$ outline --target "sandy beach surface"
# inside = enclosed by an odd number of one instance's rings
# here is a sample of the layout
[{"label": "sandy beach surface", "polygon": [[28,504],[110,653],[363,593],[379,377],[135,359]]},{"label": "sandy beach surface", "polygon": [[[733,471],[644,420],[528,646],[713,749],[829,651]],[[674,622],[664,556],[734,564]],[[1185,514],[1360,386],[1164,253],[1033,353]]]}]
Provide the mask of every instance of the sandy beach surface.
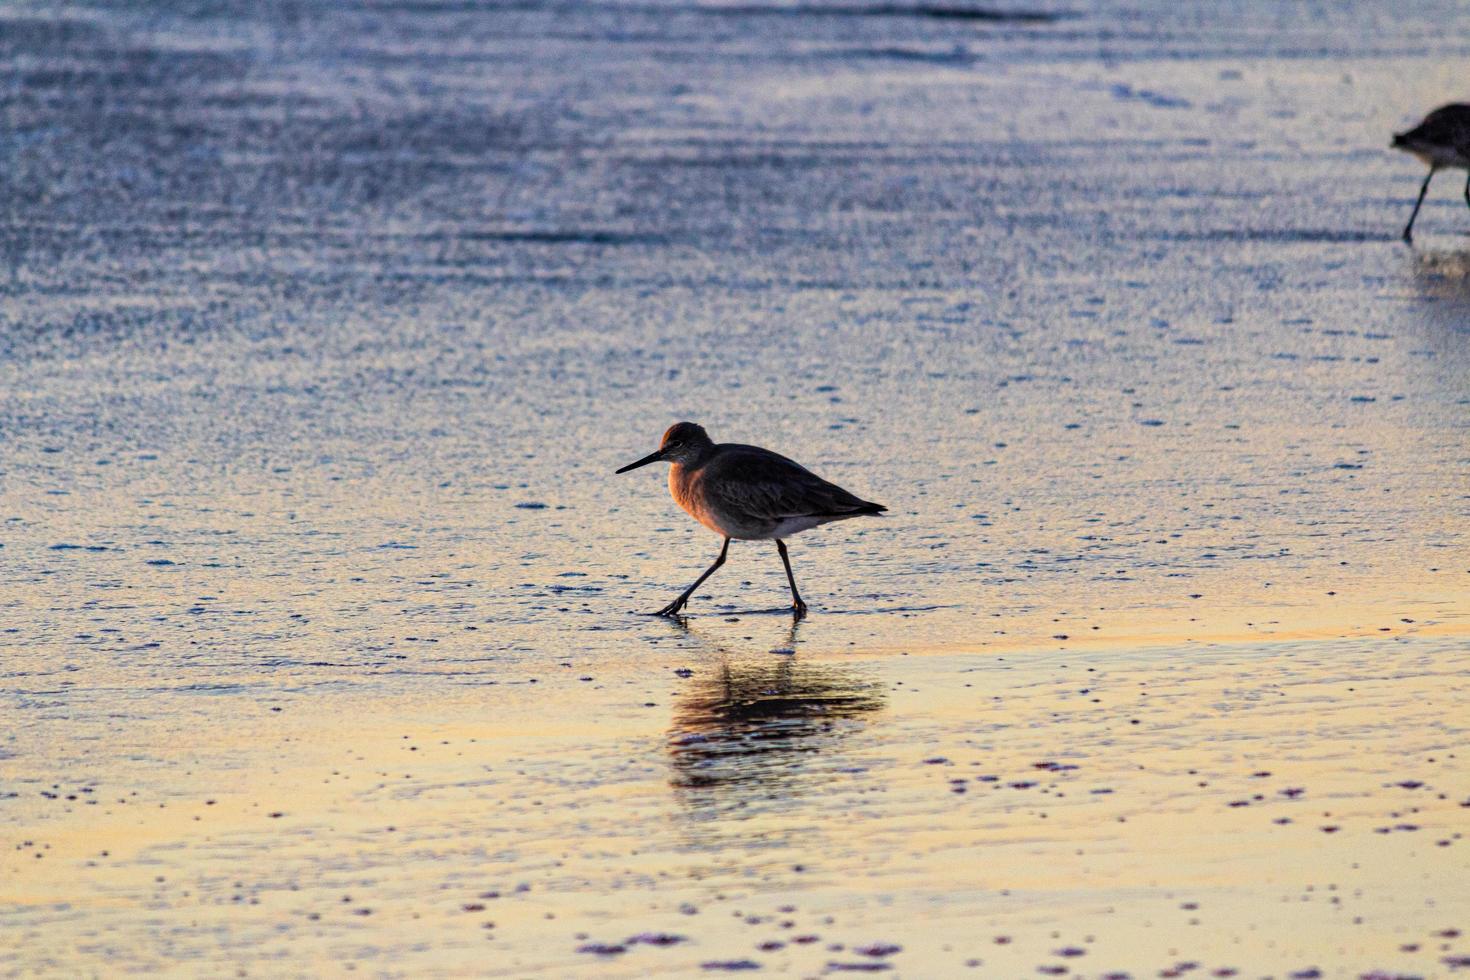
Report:
[{"label": "sandy beach surface", "polygon": [[[1470,974],[1470,225],[1462,173],[1439,176],[1408,248],[1398,238],[1424,170],[1386,144],[1435,104],[1469,97],[1470,9],[1462,5],[1120,4],[481,2],[21,3],[0,9],[0,975],[599,976],[710,975],[1422,977]],[[677,510],[655,468],[613,477],[683,417],[725,440],[766,444],[891,510],[884,518],[815,529],[790,543],[811,618],[793,627],[775,548],[740,542],[679,624],[649,617],[713,560],[720,541]]]}]

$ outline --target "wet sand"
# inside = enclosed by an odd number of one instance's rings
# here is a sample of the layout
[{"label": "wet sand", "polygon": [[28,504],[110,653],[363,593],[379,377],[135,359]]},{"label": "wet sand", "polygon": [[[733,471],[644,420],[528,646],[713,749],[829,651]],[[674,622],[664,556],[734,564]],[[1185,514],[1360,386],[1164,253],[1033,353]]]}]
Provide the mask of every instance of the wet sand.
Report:
[{"label": "wet sand", "polygon": [[1191,962],[1204,975],[1440,974],[1462,957],[1469,793],[1464,766],[1470,662],[1463,633],[1408,632],[1392,638],[940,655],[821,655],[776,620],[667,627],[678,643],[631,663],[561,662],[534,676],[495,674],[438,688],[431,704],[376,690],[280,694],[233,713],[224,731],[196,717],[198,694],[157,692],[150,719],[113,725],[107,751],[22,745],[19,758],[52,757],[55,782],[6,802],[28,837],[6,858],[11,967],[71,973],[93,968],[306,974],[344,970],[510,976],[684,974],[738,962],[799,975],[882,967],[910,976],[1121,972],[1147,977]]},{"label": "wet sand", "polygon": [[[1470,15],[1452,3],[1397,12],[1279,5],[1038,5],[1024,10],[842,5],[783,7],[382,2],[348,11],[329,4],[12,6],[0,15],[0,253],[0,772],[0,973],[627,975],[739,971],[937,976],[1443,976],[1470,967],[1469,601],[1470,214],[1449,177],[1435,187],[1410,250],[1397,241],[1423,170],[1383,147],[1428,107],[1461,97]],[[653,470],[612,477],[678,417],[791,455],[892,512],[795,537],[791,557],[813,616],[792,631],[775,548],[739,543],[678,626],[648,617],[712,561],[719,541],[677,511]]]}]

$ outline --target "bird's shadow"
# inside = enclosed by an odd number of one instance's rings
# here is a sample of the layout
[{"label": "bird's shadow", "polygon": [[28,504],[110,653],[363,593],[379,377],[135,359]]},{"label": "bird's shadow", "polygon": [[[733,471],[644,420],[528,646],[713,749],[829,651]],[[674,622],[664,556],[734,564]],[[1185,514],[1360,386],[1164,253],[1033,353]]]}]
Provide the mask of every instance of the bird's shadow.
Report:
[{"label": "bird's shadow", "polygon": [[800,621],[791,606],[787,605],[759,608],[746,608],[724,607],[717,606],[711,609],[709,615],[727,616],[743,616],[782,615],[793,618],[793,622]]},{"label": "bird's shadow", "polygon": [[677,625],[686,626],[691,622],[700,618],[720,618],[754,616],[786,616],[801,622],[810,622],[823,616],[856,616],[924,612],[960,608],[959,603],[944,604],[871,606],[842,608],[810,607],[805,616],[797,620],[790,605],[758,608],[714,607],[695,613],[682,612],[673,616],[662,616],[658,613],[641,613],[641,615],[659,617]]},{"label": "bird's shadow", "polygon": [[857,616],[880,614],[927,612],[945,609],[954,609],[961,608],[959,603],[945,604],[876,606],[826,610],[830,615]]}]

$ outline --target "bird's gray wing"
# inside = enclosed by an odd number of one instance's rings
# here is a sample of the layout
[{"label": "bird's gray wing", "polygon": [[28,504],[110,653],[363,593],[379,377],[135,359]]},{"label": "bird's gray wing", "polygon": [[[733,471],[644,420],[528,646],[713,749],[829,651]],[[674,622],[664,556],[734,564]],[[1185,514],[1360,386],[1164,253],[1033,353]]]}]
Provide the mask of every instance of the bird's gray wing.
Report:
[{"label": "bird's gray wing", "polygon": [[1455,147],[1462,150],[1470,151],[1470,104],[1451,104],[1431,112],[1421,124],[1406,134],[1410,139],[1439,146]]},{"label": "bird's gray wing", "polygon": [[772,521],[795,517],[835,517],[871,511],[878,507],[823,479],[786,457],[752,447],[732,447],[711,464],[704,481],[704,491],[728,510]]}]

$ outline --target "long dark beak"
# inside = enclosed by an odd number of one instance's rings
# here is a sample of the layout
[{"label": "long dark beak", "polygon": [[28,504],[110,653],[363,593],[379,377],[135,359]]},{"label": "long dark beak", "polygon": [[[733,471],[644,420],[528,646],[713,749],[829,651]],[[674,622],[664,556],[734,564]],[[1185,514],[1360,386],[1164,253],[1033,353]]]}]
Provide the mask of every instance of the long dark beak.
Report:
[{"label": "long dark beak", "polygon": [[660,461],[664,458],[661,450],[652,453],[634,462],[622,467],[614,472],[618,474],[624,473],[649,464]]}]

